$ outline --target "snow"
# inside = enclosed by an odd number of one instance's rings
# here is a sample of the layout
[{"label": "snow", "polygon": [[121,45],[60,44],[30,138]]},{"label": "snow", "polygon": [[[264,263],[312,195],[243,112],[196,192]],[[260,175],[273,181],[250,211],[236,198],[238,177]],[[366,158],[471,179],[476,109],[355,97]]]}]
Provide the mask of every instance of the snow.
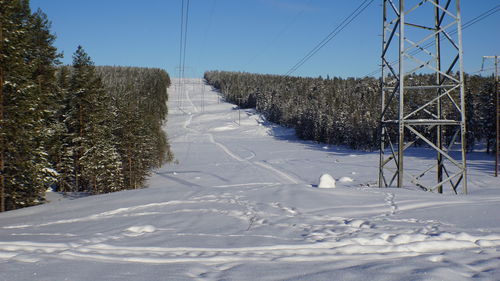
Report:
[{"label": "snow", "polygon": [[336,186],[336,182],[334,178],[330,175],[328,174],[324,174],[320,176],[319,181],[318,188],[335,188]]},{"label": "snow", "polygon": [[[469,195],[455,195],[447,189],[444,194],[425,192],[412,188],[376,188],[379,154],[351,150],[343,147],[323,145],[294,138],[292,130],[271,124],[252,110],[242,110],[239,127],[231,104],[219,103],[217,93],[204,91],[205,110],[201,113],[202,87],[197,79],[188,86],[182,110],[178,108],[179,94],[170,89],[169,119],[166,127],[178,164],[167,165],[155,171],[148,182],[149,188],[96,196],[62,195],[47,204],[0,214],[0,280],[145,280],[401,280],[500,280],[500,180],[492,176],[493,158],[483,153],[469,153]],[[406,168],[432,161],[433,153],[419,147],[405,163]],[[340,176],[335,189],[311,188],[322,174]]]},{"label": "snow", "polygon": [[128,228],[127,231],[131,233],[129,234],[127,235],[129,236],[138,236],[142,235],[146,233],[151,233],[155,231],[156,229],[154,226],[150,225],[147,225],[143,226],[133,226]]},{"label": "snow", "polygon": [[45,167],[45,168],[42,169],[42,173],[43,172],[52,176],[59,176],[59,173],[55,170],[54,169]]},{"label": "snow", "polygon": [[344,176],[340,178],[339,181],[339,182],[344,183],[348,183],[353,182],[353,179],[350,177]]}]

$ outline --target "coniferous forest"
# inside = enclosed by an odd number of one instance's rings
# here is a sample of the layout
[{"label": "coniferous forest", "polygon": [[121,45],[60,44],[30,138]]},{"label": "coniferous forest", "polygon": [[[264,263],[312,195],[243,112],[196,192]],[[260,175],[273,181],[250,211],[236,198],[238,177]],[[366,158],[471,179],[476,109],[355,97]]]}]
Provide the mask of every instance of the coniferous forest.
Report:
[{"label": "coniferous forest", "polygon": [[42,11],[31,12],[28,0],[0,0],[0,201],[0,212],[43,203],[45,191],[49,188],[64,192],[83,192],[98,194],[142,187],[150,170],[173,159],[166,136],[162,129],[167,113],[166,102],[168,98],[167,87],[171,84],[167,72],[159,69],[112,67],[96,67],[88,54],[79,46],[73,56],[72,66],[59,66],[60,55],[54,45],[55,36],[50,32],[50,22]]},{"label": "coniferous forest", "polygon": [[[379,146],[378,130],[380,114],[380,83],[378,79],[372,77],[358,78],[310,78],[217,71],[207,71],[204,76],[208,83],[220,91],[227,101],[237,104],[243,108],[254,108],[265,116],[270,121],[295,129],[298,136],[303,139],[339,145],[345,145],[353,149],[376,150]],[[467,145],[469,151],[473,149],[475,142],[482,141],[486,143],[486,149],[488,153],[494,149],[495,137],[495,117],[494,78],[475,75],[466,75],[465,87],[466,91]],[[433,81],[434,75],[413,75],[409,80],[412,84],[417,85],[424,80]],[[451,138],[453,132],[445,132],[445,137]]]},{"label": "coniferous forest", "polygon": [[[50,30],[50,21],[42,11],[31,12],[28,0],[0,0],[0,212],[43,203],[47,187],[62,192],[83,192],[98,194],[143,187],[146,179],[152,169],[173,160],[167,137],[162,129],[168,112],[166,103],[168,99],[167,89],[171,82],[168,74],[164,70],[151,68],[96,66],[84,49],[78,46],[73,56],[73,65],[61,66],[59,61],[61,57],[54,45],[55,37]],[[299,138],[365,150],[378,149],[378,130],[380,110],[380,82],[375,78],[310,78],[214,71],[205,72],[205,79],[223,94],[226,100],[246,108],[255,108],[270,121],[295,129]],[[484,141],[488,153],[493,150],[495,139],[494,80],[490,77],[466,75],[467,146],[472,151],[475,142]],[[414,75],[412,83],[432,79],[431,75]]]}]

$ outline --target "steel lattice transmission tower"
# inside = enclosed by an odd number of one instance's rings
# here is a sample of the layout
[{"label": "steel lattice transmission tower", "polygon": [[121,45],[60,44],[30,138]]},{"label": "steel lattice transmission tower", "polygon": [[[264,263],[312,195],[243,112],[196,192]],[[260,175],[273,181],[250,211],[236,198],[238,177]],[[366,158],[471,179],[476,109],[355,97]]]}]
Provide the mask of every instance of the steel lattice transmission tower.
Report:
[{"label": "steel lattice transmission tower", "polygon": [[[462,63],[462,40],[460,6],[460,0],[383,0],[383,27],[381,95],[382,110],[380,128],[381,137],[380,144],[379,187],[394,186],[401,187],[406,184],[406,180],[425,190],[443,192],[443,187],[448,186],[456,193],[460,188],[463,193],[467,194],[465,131],[465,110],[464,79]],[[412,155],[414,145],[429,147],[429,154]],[[415,156],[411,166],[404,166],[404,160]]]}]

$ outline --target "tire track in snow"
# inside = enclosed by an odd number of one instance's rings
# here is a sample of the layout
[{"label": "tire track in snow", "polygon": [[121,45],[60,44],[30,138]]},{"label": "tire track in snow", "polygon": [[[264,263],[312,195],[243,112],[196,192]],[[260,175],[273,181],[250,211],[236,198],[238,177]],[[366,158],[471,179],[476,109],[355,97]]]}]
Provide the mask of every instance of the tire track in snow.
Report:
[{"label": "tire track in snow", "polygon": [[[250,151],[252,155],[249,157],[243,158],[239,156],[233,152],[226,146],[220,142],[216,141],[212,133],[203,133],[195,129],[189,127],[191,123],[193,118],[191,113],[184,123],[183,128],[192,132],[199,134],[206,135],[211,143],[215,144],[218,147],[225,153],[229,156],[235,160],[239,162],[246,162],[252,165],[261,167],[271,172],[278,177],[284,179],[288,183],[294,184],[298,184],[300,181],[288,174],[276,168],[269,164],[258,161],[250,161],[256,156],[254,152]],[[190,99],[188,93],[186,93],[187,98],[195,109],[196,108]]]},{"label": "tire track in snow", "polygon": [[246,160],[250,160],[253,159],[256,155],[254,152],[250,151],[249,151],[251,155],[247,157],[243,158]]},{"label": "tire track in snow", "polygon": [[[119,217],[136,216],[142,214],[137,212],[146,211],[149,209],[156,209],[161,207],[183,205],[190,205],[212,203],[232,203],[228,200],[223,201],[222,199],[214,198],[213,199],[207,198],[194,198],[191,200],[174,200],[133,206],[120,208],[91,215],[77,218],[59,220],[46,222],[38,224],[30,224],[6,226],[1,227],[4,229],[23,229],[36,227],[41,227],[64,224],[94,221],[105,219],[110,219]],[[189,209],[181,209],[169,212],[172,213],[185,211],[186,212],[192,212],[201,209],[194,208]],[[233,217],[241,218],[240,213],[244,213],[241,211],[234,211]],[[204,209],[204,211],[208,212],[210,211],[219,212],[217,209]],[[231,215],[231,211],[219,211],[227,215]]]},{"label": "tire track in snow", "polygon": [[227,147],[223,144],[219,142],[217,142],[212,134],[208,133],[204,134],[208,137],[210,142],[216,145],[221,149],[229,156],[239,162],[246,162],[250,164],[259,166],[286,180],[288,183],[297,184],[300,182],[297,180],[292,176],[286,173],[281,171],[274,167],[268,164],[258,161],[249,161],[256,155],[252,152],[254,156],[248,159],[246,158],[242,158],[235,154]]},{"label": "tire track in snow", "polygon": [[281,171],[274,167],[268,164],[258,161],[253,161],[252,163],[264,168],[273,172],[277,175],[279,175],[279,176],[293,184],[297,184],[300,182],[297,180],[292,176],[286,173]]},{"label": "tire track in snow", "polygon": [[[194,112],[198,112],[199,111],[197,107],[194,104],[191,99],[189,93],[189,89],[188,91],[187,86],[185,90],[186,96],[185,94],[186,98],[186,99],[190,104],[193,109]],[[194,89],[194,86],[193,87]]]},{"label": "tire track in snow", "polygon": [[[116,246],[108,244],[98,243],[87,245],[63,243],[17,242],[0,242],[0,260],[15,260],[27,262],[35,262],[29,258],[31,254],[43,252],[45,258],[54,258],[80,260],[124,262],[153,264],[186,263],[222,264],[235,262],[262,261],[302,262],[315,261],[330,261],[355,257],[366,259],[387,259],[387,257],[401,257],[439,254],[449,251],[482,250],[490,248],[494,249],[500,246],[500,235],[475,236],[464,233],[442,233],[436,236],[417,234],[408,234],[382,235],[378,237],[354,237],[317,243],[297,244],[286,244],[266,246],[223,248],[191,247],[150,247]],[[137,235],[147,235],[155,231],[151,229],[143,233]]]},{"label": "tire track in snow", "polygon": [[210,143],[214,144],[224,151],[227,155],[239,162],[245,162],[246,160],[233,153],[231,150],[221,143],[216,141],[215,140],[213,135],[209,133],[203,134],[207,136],[210,142]]},{"label": "tire track in snow", "polygon": [[218,188],[237,187],[250,186],[274,186],[279,185],[279,183],[269,182],[256,182],[254,183],[249,183],[235,184],[221,185],[213,186],[211,187]]},{"label": "tire track in snow", "polygon": [[[13,225],[0,227],[2,229],[14,229],[12,230],[44,227],[56,225],[77,223],[102,220],[108,220],[123,217],[164,214],[195,213],[214,213],[236,218],[246,222],[250,220],[252,224],[256,222],[260,223],[264,220],[260,219],[265,213],[258,210],[254,203],[246,200],[241,196],[226,192],[218,196],[212,195],[206,195],[198,197],[194,197],[184,200],[175,200],[123,207],[86,216],[75,218],[50,221],[37,224],[31,224]],[[239,206],[242,210],[228,210],[215,208],[197,207],[198,203],[202,206],[213,203],[235,205]],[[218,187],[225,187],[248,186],[256,185],[273,186],[278,185],[275,183],[249,183],[245,184],[221,186]],[[177,207],[173,210],[158,210],[165,207]],[[187,205],[193,207],[186,207]]]},{"label": "tire track in snow", "polygon": [[[257,161],[250,161],[255,157],[255,153],[251,152],[251,157],[243,158],[234,153],[226,146],[220,142],[216,141],[212,133],[204,133],[204,135],[208,137],[209,142],[215,145],[220,148],[223,152],[235,160],[239,162],[246,162],[252,165],[256,165],[269,171],[283,179],[287,180],[287,183],[297,184],[300,182],[290,175],[285,173],[270,165]],[[186,121],[183,126],[186,129],[196,133],[201,134],[200,132],[196,130],[188,127],[191,123],[193,115],[190,115]]]}]

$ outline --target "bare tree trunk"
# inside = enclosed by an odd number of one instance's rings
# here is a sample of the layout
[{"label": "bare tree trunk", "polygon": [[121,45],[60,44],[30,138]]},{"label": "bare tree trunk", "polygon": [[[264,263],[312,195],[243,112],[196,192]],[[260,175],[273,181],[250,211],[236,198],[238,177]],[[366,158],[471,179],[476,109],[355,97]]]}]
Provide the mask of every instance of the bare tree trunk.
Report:
[{"label": "bare tree trunk", "polygon": [[[0,131],[0,208],[0,212],[4,212],[6,208],[5,207],[5,181],[4,174],[5,170],[4,147],[5,147],[4,142],[4,138],[2,132]],[[3,67],[3,61],[0,65],[0,129],[1,131],[4,127],[4,104],[3,87],[4,81],[2,65]],[[3,36],[2,31],[3,27],[0,21],[0,51],[3,52]]]},{"label": "bare tree trunk", "polygon": [[129,149],[128,158],[129,174],[129,188],[133,186],[132,175],[132,156],[131,149]]},{"label": "bare tree trunk", "polygon": [[80,137],[79,143],[80,147],[77,147],[76,153],[75,166],[75,177],[76,191],[81,191],[80,188],[80,177],[82,170],[81,164],[80,163],[80,159],[83,155],[82,147],[83,135],[83,117],[82,106],[80,102],[79,107],[79,139]]}]

